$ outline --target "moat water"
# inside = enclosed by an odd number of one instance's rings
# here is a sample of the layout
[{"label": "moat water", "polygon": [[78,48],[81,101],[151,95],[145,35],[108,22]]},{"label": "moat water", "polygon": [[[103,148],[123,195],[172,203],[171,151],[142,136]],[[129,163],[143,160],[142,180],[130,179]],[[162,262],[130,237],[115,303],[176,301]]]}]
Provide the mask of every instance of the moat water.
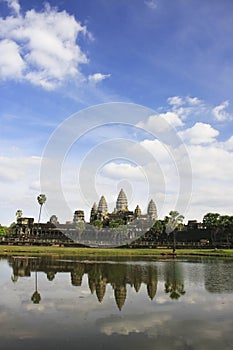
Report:
[{"label": "moat water", "polygon": [[221,259],[166,259],[117,261],[113,259],[105,260],[96,260],[43,257],[6,257],[0,259],[0,349],[93,349],[154,349],[169,350],[173,349],[222,350],[232,350],[233,338],[233,261]]}]

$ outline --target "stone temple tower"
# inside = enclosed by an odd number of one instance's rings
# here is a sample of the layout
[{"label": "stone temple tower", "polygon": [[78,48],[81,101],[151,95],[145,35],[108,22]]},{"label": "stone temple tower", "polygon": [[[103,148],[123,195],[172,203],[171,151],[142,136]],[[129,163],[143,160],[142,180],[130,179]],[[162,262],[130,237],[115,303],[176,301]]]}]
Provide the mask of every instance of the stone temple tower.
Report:
[{"label": "stone temple tower", "polygon": [[98,209],[97,205],[98,204],[94,203],[91,210],[90,217],[90,223],[91,223],[97,219]]},{"label": "stone temple tower", "polygon": [[148,205],[147,212],[147,216],[148,214],[149,219],[153,220],[157,220],[158,218],[157,213],[157,209],[154,201],[152,200],[154,199],[151,199]]},{"label": "stone temple tower", "polygon": [[141,215],[141,210],[139,206],[140,205],[137,205],[134,212],[134,216],[136,217],[140,217]]},{"label": "stone temple tower", "polygon": [[128,204],[127,197],[124,191],[122,190],[124,189],[121,189],[118,196],[116,204],[116,210],[117,212],[122,211],[128,211]]},{"label": "stone temple tower", "polygon": [[107,215],[108,211],[107,204],[106,200],[104,196],[101,196],[98,206],[98,219],[102,219],[101,220]]}]

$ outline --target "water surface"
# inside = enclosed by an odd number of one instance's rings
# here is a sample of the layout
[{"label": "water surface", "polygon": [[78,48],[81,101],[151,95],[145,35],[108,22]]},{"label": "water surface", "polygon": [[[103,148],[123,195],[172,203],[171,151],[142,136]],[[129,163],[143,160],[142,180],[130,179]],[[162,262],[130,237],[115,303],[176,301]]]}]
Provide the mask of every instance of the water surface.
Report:
[{"label": "water surface", "polygon": [[33,257],[10,257],[0,259],[0,278],[1,282],[0,297],[0,349],[41,349],[43,346],[50,349],[122,349],[170,349],[232,349],[233,339],[233,282],[232,278],[233,261],[218,259],[170,259],[147,261],[143,260],[127,261],[76,260],[71,258]]}]

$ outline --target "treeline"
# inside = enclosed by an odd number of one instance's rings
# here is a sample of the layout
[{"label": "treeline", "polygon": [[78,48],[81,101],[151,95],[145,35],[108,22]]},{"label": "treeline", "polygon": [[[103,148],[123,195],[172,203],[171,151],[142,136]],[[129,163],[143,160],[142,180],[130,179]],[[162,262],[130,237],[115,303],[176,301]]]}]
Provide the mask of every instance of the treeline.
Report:
[{"label": "treeline", "polygon": [[202,222],[191,225],[184,225],[182,221],[178,222],[173,221],[173,227],[171,224],[171,215],[164,218],[165,219],[156,221],[152,228],[144,235],[137,239],[132,245],[149,245],[147,244],[158,245],[173,244],[190,242],[208,244],[213,246],[224,245],[231,247],[233,246],[233,216],[225,215],[221,215],[217,213],[208,213],[203,218]]}]

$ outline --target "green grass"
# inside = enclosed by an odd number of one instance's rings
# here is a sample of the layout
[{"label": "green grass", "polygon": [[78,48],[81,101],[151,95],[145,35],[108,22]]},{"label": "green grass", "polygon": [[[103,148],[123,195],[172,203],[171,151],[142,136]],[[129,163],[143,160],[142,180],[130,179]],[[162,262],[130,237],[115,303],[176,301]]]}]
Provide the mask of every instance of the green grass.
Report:
[{"label": "green grass", "polygon": [[[29,255],[33,254],[46,255],[61,255],[87,257],[150,257],[161,256],[162,253],[172,253],[171,249],[124,249],[114,248],[110,249],[96,248],[74,248],[53,246],[49,247],[23,246],[12,246],[8,245],[4,246],[2,245],[0,248],[0,255]],[[225,257],[233,257],[233,249],[220,250],[206,249],[178,249],[176,252],[177,256],[202,256]]]}]

